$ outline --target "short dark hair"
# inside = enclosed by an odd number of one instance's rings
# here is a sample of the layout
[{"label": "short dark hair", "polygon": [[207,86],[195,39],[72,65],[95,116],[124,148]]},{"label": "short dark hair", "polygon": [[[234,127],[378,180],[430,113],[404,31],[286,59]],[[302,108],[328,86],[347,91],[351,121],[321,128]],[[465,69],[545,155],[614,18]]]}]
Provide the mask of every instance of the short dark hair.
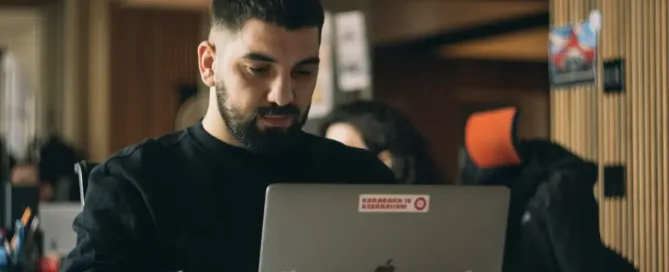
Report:
[{"label": "short dark hair", "polygon": [[319,132],[321,136],[325,136],[328,129],[331,125],[338,123],[344,123],[352,126],[359,132],[362,139],[369,150],[376,155],[386,150],[390,152],[393,157],[394,164],[391,168],[400,183],[409,184],[430,184],[444,181],[429,153],[427,144],[423,137],[406,116],[394,108],[382,103],[367,101],[359,101],[337,107],[332,112],[322,123]]},{"label": "short dark hair", "polygon": [[212,18],[212,27],[216,27],[220,26],[234,32],[239,31],[249,19],[257,19],[269,23],[284,27],[290,30],[308,27],[316,27],[321,31],[324,21],[324,10],[319,0],[213,0],[211,12]]}]

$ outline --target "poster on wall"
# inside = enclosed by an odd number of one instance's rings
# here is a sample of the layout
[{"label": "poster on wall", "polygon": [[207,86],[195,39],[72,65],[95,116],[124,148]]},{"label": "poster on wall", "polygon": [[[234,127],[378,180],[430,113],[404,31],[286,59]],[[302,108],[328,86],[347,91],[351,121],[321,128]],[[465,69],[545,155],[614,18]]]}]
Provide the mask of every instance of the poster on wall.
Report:
[{"label": "poster on wall", "polygon": [[21,61],[17,55],[10,52],[6,52],[0,60],[0,77],[2,77],[2,86],[0,86],[0,121],[5,137],[6,148],[9,154],[19,161],[27,160],[29,157],[29,139],[33,138],[35,134],[35,100],[30,88],[29,82],[26,78],[22,68]]},{"label": "poster on wall", "polygon": [[321,118],[329,114],[334,106],[334,92],[335,88],[333,79],[334,77],[333,60],[332,62],[333,55],[332,42],[333,44],[332,21],[332,17],[330,13],[326,12],[322,33],[322,37],[319,54],[320,62],[317,83],[312,98],[312,104],[308,118]]},{"label": "poster on wall", "polygon": [[597,72],[598,38],[601,27],[601,13],[596,10],[592,11],[588,19],[563,26],[552,27],[549,34],[549,47],[550,52],[549,65],[551,83],[552,87],[561,87],[584,84],[595,84]]},{"label": "poster on wall", "polygon": [[361,11],[349,11],[336,14],[335,21],[337,60],[337,72],[339,88],[343,91],[358,91],[368,89],[371,85],[371,72],[368,43],[368,39],[366,29],[365,14]]}]

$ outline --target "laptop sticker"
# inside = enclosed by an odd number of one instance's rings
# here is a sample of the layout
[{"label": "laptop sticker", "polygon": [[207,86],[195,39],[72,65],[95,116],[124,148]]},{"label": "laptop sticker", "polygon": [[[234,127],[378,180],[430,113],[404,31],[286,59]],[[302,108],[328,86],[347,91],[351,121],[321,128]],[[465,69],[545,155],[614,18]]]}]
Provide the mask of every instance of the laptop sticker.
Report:
[{"label": "laptop sticker", "polygon": [[372,213],[427,213],[429,210],[430,195],[411,195],[389,194],[363,194],[359,196],[359,212]]}]

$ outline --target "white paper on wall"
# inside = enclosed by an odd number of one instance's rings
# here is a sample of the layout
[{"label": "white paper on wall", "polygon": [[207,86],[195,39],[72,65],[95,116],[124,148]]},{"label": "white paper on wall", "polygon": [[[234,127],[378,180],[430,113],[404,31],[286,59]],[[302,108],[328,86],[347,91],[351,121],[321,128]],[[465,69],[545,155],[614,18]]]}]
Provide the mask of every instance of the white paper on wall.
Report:
[{"label": "white paper on wall", "polygon": [[3,86],[1,86],[2,94],[2,108],[2,112],[1,116],[8,152],[17,159],[21,160],[25,159],[28,154],[29,141],[34,135],[32,103],[30,92],[23,77],[20,64],[13,54],[8,53],[3,56],[2,63],[2,70]]},{"label": "white paper on wall", "polygon": [[371,73],[367,33],[364,13],[360,11],[351,11],[336,14],[335,19],[335,25],[337,48],[337,64],[338,82],[339,86],[342,91],[357,91],[369,88],[371,84]]}]

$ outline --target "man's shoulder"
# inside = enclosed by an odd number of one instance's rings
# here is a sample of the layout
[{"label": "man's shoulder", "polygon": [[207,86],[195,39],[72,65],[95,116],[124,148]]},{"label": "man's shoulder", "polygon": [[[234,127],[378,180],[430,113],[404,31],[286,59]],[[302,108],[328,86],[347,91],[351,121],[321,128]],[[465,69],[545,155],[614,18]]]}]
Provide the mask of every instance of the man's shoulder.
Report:
[{"label": "man's shoulder", "polygon": [[325,138],[308,134],[311,149],[315,152],[316,155],[333,160],[342,160],[346,162],[357,162],[366,161],[375,163],[379,160],[372,155],[369,151],[357,148],[347,146],[339,142]]},{"label": "man's shoulder", "polygon": [[367,180],[374,183],[395,183],[394,176],[388,167],[369,151],[357,148],[347,146],[339,142],[313,135],[309,135],[310,148],[312,153],[312,160],[318,161],[332,171],[338,171],[332,174],[344,175],[346,179],[356,179]]},{"label": "man's shoulder", "polygon": [[111,156],[97,167],[98,174],[115,176],[120,178],[131,179],[141,175],[148,170],[153,169],[157,169],[162,162],[169,159],[170,151],[174,149],[188,134],[184,131],[180,131],[155,138],[145,139],[139,143],[128,146],[120,150]]}]

